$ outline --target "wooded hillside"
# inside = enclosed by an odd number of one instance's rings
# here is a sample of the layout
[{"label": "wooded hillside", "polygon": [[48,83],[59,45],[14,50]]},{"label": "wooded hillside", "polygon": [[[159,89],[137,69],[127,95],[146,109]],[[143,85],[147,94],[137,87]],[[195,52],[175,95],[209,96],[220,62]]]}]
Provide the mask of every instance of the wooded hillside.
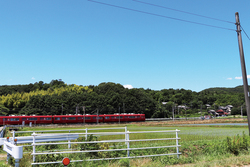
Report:
[{"label": "wooded hillside", "polygon": [[[159,91],[148,89],[128,89],[119,84],[109,82],[107,83],[101,83],[97,86],[89,85],[90,86],[72,85],[66,85],[63,81],[53,80],[49,83],[45,83],[42,81],[26,85],[6,85],[0,86],[0,115],[21,114],[30,115],[34,114],[39,115],[54,115],[83,113],[84,108],[88,114],[96,114],[97,110],[99,114],[124,113],[142,113],[146,114],[146,117],[171,117],[171,113],[173,108],[177,111],[177,105],[185,105],[189,108],[186,112],[188,116],[197,115],[201,110],[205,112],[210,109],[218,109],[219,106],[233,105],[234,106],[232,114],[240,114],[240,106],[244,104],[243,86],[239,86],[234,88],[212,88],[204,90],[200,92],[195,92],[190,90],[180,89],[164,89]],[[180,109],[178,116],[183,116],[184,111]],[[207,109],[206,104],[212,105]],[[167,102],[165,105],[161,102]]]}]

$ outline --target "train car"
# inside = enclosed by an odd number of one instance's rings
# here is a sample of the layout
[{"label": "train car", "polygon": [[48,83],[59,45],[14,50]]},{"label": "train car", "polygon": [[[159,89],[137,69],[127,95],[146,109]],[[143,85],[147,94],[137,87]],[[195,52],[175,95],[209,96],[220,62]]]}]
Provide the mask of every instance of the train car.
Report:
[{"label": "train car", "polygon": [[129,114],[123,113],[125,114],[111,114],[99,115],[97,119],[97,115],[55,115],[39,116],[35,115],[31,116],[24,116],[26,115],[20,116],[0,116],[0,125],[14,125],[31,124],[29,123],[36,124],[50,124],[54,123],[54,124],[75,123],[93,123],[102,122],[106,123],[119,122],[130,122],[145,121],[145,114]]},{"label": "train car", "polygon": [[97,115],[85,115],[85,122],[87,120],[89,116],[92,116],[89,118],[91,118],[90,122],[91,120],[91,123],[95,123],[98,121],[96,120],[99,119],[98,120],[99,124],[100,122],[104,122],[103,116],[102,115],[98,115],[98,117],[99,118],[97,118],[97,116]]},{"label": "train car", "polygon": [[[85,115],[85,120],[83,115],[54,115],[53,118],[53,123],[57,124],[70,123],[96,123],[97,121],[97,117],[96,115]],[[99,118],[98,120],[99,122],[103,122],[103,117],[101,116],[98,117]]]},{"label": "train car", "polygon": [[145,121],[145,114],[128,114],[122,113],[124,114],[108,114],[102,115],[105,123],[106,121],[107,123],[110,122],[110,123],[113,122],[130,122]]},{"label": "train car", "polygon": [[39,116],[36,115],[32,116],[20,116],[18,117],[23,120],[21,120],[21,125],[23,121],[24,123],[25,124],[31,124],[29,123],[36,124],[51,124],[52,122],[52,117],[51,115],[43,116]]},{"label": "train car", "polygon": [[[83,119],[82,123],[97,123],[97,115],[90,115],[86,114],[88,115],[83,116],[85,115],[82,115]],[[98,122],[100,122],[98,123],[103,122],[103,116],[99,115],[98,118]]]},{"label": "train car", "polygon": [[18,124],[16,125],[21,124],[22,124],[21,119],[20,120],[19,116],[1,116],[0,119],[0,125],[9,125]]},{"label": "train car", "polygon": [[103,122],[108,123],[115,122],[119,122],[119,118],[120,117],[120,122],[126,122],[127,120],[128,119],[121,115],[120,116],[119,115],[107,114],[103,115],[100,116],[103,116],[103,120],[104,118]]},{"label": "train car", "polygon": [[53,118],[53,123],[56,124],[71,123],[81,123],[83,119],[81,115],[54,115]]},{"label": "train car", "polygon": [[145,121],[145,114],[134,114],[130,113],[132,114],[126,114],[128,117],[128,122],[144,121]]},{"label": "train car", "polygon": [[15,125],[28,124],[32,123],[33,124],[51,124],[52,122],[52,116],[1,116],[0,119],[0,124],[3,125]]},{"label": "train car", "polygon": [[140,118],[138,118],[140,122],[141,121],[145,121],[145,114],[138,114],[137,117],[140,116]]}]

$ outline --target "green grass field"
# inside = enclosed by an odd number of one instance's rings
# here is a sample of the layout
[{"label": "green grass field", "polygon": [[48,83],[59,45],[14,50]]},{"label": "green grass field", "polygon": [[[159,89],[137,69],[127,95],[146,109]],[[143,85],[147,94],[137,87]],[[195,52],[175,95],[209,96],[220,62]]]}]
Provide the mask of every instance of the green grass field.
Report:
[{"label": "green grass field", "polygon": [[[188,166],[237,166],[248,164],[250,164],[250,152],[241,145],[240,145],[244,140],[242,136],[243,132],[246,134],[247,148],[250,143],[250,139],[248,136],[248,126],[185,126],[164,124],[156,125],[151,125],[140,123],[142,124],[126,124],[127,127],[130,132],[137,131],[154,131],[173,130],[177,129],[180,130],[179,135],[180,139],[179,144],[181,145],[180,150],[182,154],[178,160],[176,156],[167,156],[148,158],[114,160],[110,161],[87,162],[83,163],[73,163],[68,166],[105,166],[109,167],[116,166],[145,166],[149,167],[151,166],[158,167],[179,165]],[[120,127],[124,127],[125,124],[121,125],[104,125],[94,126],[96,125],[81,127],[82,126],[46,127],[31,127],[33,128],[26,127],[22,129],[22,131],[55,130],[59,130],[89,128],[99,128]],[[131,134],[129,139],[140,139],[159,138],[174,137],[176,134],[158,133],[148,133],[144,134]],[[118,154],[99,154],[91,155],[83,154],[79,157],[77,154],[71,155],[66,155],[75,159],[83,159],[90,156],[97,157],[108,157],[125,155],[127,153],[123,151]],[[152,146],[167,145],[171,144],[171,141],[160,141],[152,143],[140,142],[130,143],[131,147],[146,146]],[[132,151],[130,156],[144,155],[158,153],[162,153],[176,150],[169,150],[156,149],[152,151]],[[26,154],[22,160],[22,164],[19,166],[30,166],[31,158],[30,154]],[[43,161],[43,160],[60,159],[65,155],[59,155],[57,156],[41,156],[36,159]],[[123,134],[118,136],[107,136],[97,137],[97,140],[100,140],[124,138]],[[105,147],[109,146],[122,148],[125,146],[121,144],[113,145],[96,145],[93,147]],[[237,155],[231,151],[228,147],[229,142],[227,137],[231,138],[230,142],[232,143],[231,148],[239,152]],[[67,146],[54,147],[46,148],[47,149],[62,149]],[[24,152],[31,151],[32,148],[28,148],[26,147]],[[4,166],[4,161],[0,161],[0,165]],[[78,145],[73,145],[72,148],[78,148]],[[108,130],[111,131],[125,131],[123,130]],[[46,150],[41,147],[37,150]],[[10,132],[5,134],[11,136]]]}]

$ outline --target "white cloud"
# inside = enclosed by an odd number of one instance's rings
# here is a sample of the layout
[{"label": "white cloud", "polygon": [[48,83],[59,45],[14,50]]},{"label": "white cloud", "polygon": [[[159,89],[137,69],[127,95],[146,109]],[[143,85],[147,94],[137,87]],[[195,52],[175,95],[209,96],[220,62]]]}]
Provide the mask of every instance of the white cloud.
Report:
[{"label": "white cloud", "polygon": [[242,79],[242,77],[235,77],[235,79]]},{"label": "white cloud", "polygon": [[33,77],[30,79],[35,80],[35,78]]},{"label": "white cloud", "polygon": [[227,80],[232,80],[232,78],[227,78]]},{"label": "white cloud", "polygon": [[[242,75],[241,77],[235,77],[235,79],[242,79]],[[250,78],[250,75],[247,75],[247,78]]]},{"label": "white cloud", "polygon": [[131,85],[123,85],[124,88],[133,89],[133,86]]}]

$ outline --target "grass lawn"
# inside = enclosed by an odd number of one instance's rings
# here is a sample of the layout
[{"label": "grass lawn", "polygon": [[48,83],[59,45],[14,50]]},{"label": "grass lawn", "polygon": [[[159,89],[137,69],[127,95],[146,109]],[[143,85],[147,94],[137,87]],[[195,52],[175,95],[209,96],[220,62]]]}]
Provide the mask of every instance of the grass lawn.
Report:
[{"label": "grass lawn", "polygon": [[[231,153],[228,149],[227,137],[230,137],[232,143],[236,143],[242,140],[242,133],[245,132],[248,144],[250,144],[250,139],[248,136],[248,126],[212,126],[178,125],[181,124],[190,124],[195,121],[190,121],[186,122],[182,121],[168,122],[139,123],[133,123],[117,125],[109,125],[105,124],[81,126],[80,125],[39,127],[26,127],[22,129],[22,131],[55,130],[90,128],[98,128],[121,127],[127,126],[129,131],[154,131],[173,130],[177,129],[180,130],[179,135],[180,139],[179,144],[181,145],[180,150],[182,154],[178,160],[175,156],[168,156],[149,158],[143,158],[127,160],[105,161],[93,163],[73,163],[68,166],[105,166],[109,167],[118,166],[144,166],[148,167],[169,166],[205,166],[203,167],[212,166],[240,166],[250,164],[250,154],[248,150],[241,150],[238,155]],[[169,137],[169,134],[159,133],[148,133],[144,134],[131,135],[129,139],[163,138]],[[240,119],[229,119],[233,122],[246,122],[246,120]],[[135,147],[139,145],[147,145],[146,143],[138,142],[130,146]],[[110,137],[104,136],[99,139],[115,139],[115,136]],[[225,118],[224,120],[216,120],[220,122],[231,122]],[[161,141],[156,145],[163,145],[167,143]],[[0,166],[4,165],[5,160],[0,161]],[[125,131],[123,130],[111,130],[114,131]],[[208,122],[206,119],[202,123]],[[213,122],[215,120],[211,120],[209,123]],[[9,132],[7,135],[12,136]],[[240,138],[234,137],[238,135]]]}]

